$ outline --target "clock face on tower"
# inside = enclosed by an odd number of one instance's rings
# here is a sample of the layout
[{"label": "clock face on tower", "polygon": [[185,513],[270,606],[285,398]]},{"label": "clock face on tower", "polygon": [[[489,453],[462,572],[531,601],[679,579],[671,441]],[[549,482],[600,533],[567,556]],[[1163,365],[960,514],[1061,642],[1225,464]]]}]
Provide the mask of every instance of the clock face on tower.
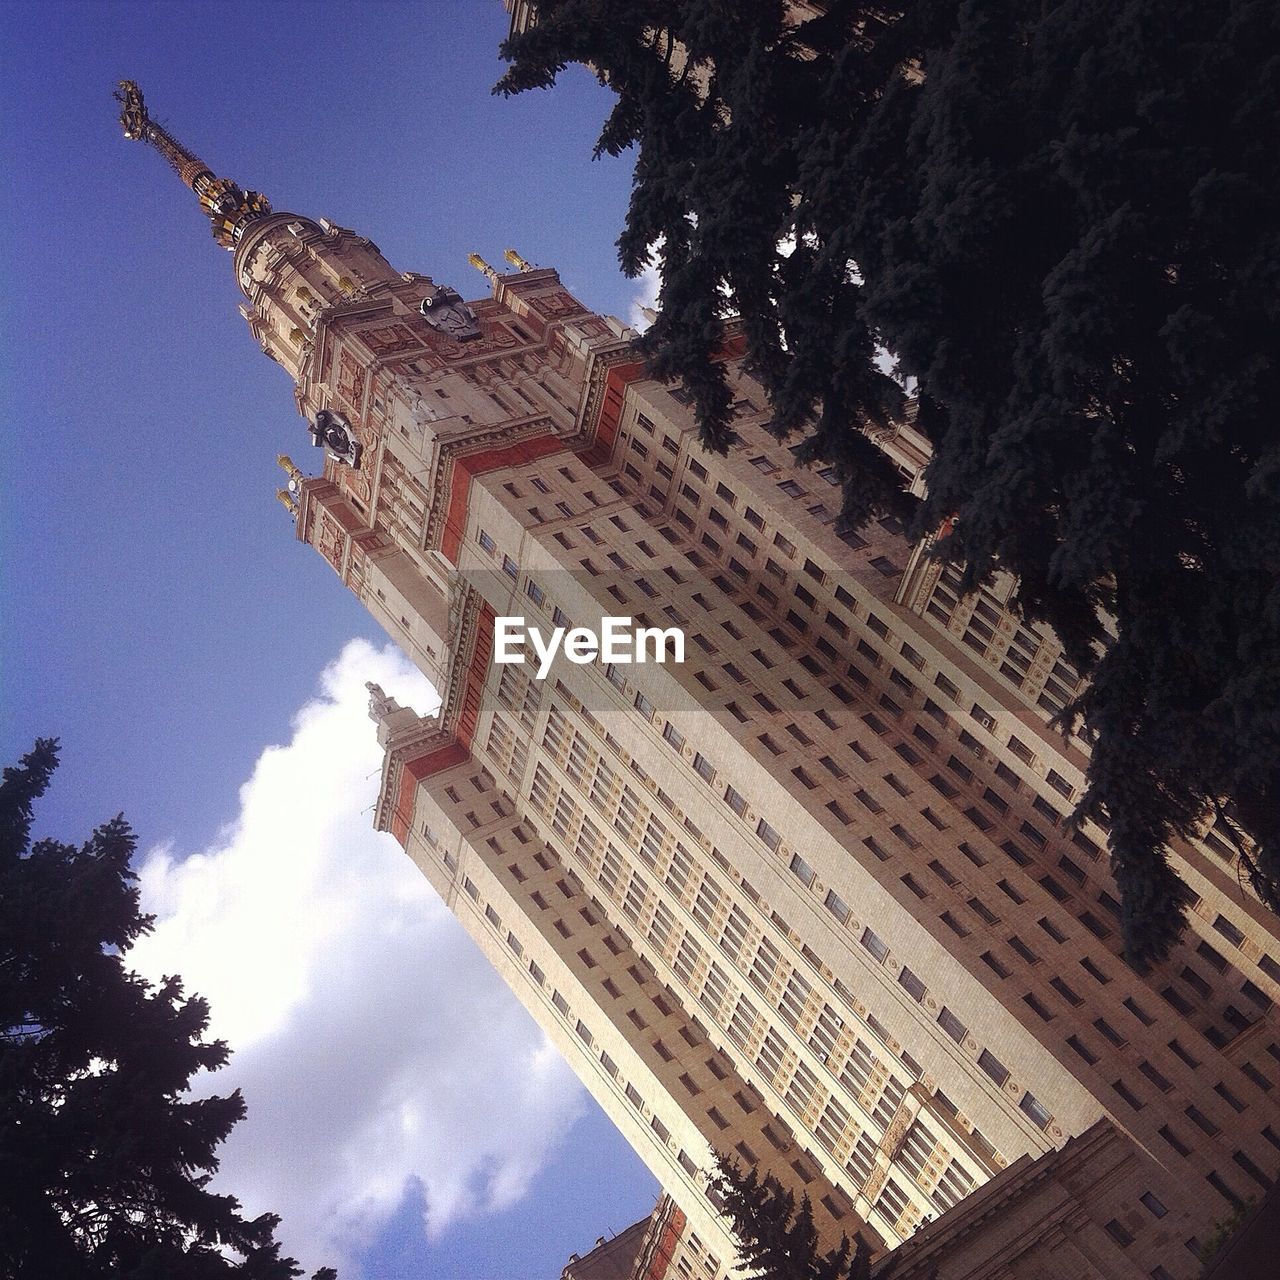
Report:
[{"label": "clock face on tower", "polygon": [[308,429],[315,447],[324,447],[330,457],[353,468],[358,468],[363,448],[345,417],[334,410],[323,409],[318,411],[313,422]]}]

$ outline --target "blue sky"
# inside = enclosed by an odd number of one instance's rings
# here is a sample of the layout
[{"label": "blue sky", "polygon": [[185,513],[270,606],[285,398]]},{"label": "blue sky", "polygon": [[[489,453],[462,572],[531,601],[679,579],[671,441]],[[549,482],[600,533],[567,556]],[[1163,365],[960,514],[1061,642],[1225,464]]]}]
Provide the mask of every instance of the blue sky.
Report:
[{"label": "blue sky", "polygon": [[[7,439],[3,454],[1,747],[10,761],[41,733],[61,736],[64,765],[40,815],[39,830],[73,839],[122,808],[134,824],[172,920],[165,936],[180,958],[194,866],[229,869],[248,846],[261,805],[286,803],[268,765],[328,750],[351,773],[366,757],[343,753],[354,669],[365,661],[398,675],[384,638],[317,555],[295,543],[287,516],[273,499],[279,451],[305,456],[308,442],[283,372],[259,353],[239,315],[229,256],[215,245],[193,198],[151,150],[121,138],[110,93],[119,78],[137,79],[154,115],[221,174],[264,192],[277,208],[331,219],[370,235],[396,267],[423,271],[473,297],[485,291],[465,257],[473,249],[498,262],[506,245],[560,271],[568,286],[596,310],[626,316],[637,287],[618,274],[612,243],[622,223],[629,177],[626,163],[589,158],[609,97],[580,70],[554,92],[507,101],[490,97],[506,22],[499,0],[339,3],[73,3],[18,0],[0,18],[8,112],[1,137],[7,180],[0,188],[6,271],[0,298]],[[405,1175],[397,1211],[373,1210],[347,1246],[364,1256],[370,1276],[439,1278],[556,1276],[567,1255],[648,1211],[657,1188],[599,1114],[564,1081],[551,1068],[556,1102],[528,1121],[545,1129],[514,1153],[489,1134],[460,1175],[463,1201],[495,1169],[521,1173],[476,1196],[429,1242],[410,1149],[388,1178]],[[481,984],[473,955],[437,921],[429,943]],[[378,947],[354,919],[344,936],[362,964]],[[281,1087],[266,1058],[248,1049],[268,1090]],[[305,1257],[313,1242],[294,1238],[286,1221],[285,1248]],[[535,1040],[513,1020],[511,1033],[531,1055]],[[466,1148],[465,1120],[458,1117],[450,1150]],[[215,989],[226,976],[214,967],[195,986]],[[288,803],[321,805],[320,788]],[[297,1030],[300,1004],[278,1014]],[[399,875],[381,851],[378,876]]]}]

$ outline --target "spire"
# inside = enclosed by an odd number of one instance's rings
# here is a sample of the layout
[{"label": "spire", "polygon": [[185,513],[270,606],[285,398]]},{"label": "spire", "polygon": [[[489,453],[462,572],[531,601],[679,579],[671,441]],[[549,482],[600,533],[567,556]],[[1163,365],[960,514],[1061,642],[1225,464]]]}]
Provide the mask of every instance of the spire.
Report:
[{"label": "spire", "polygon": [[183,181],[197,196],[212,224],[213,235],[220,244],[230,250],[249,222],[272,213],[271,205],[260,193],[244,190],[229,179],[217,178],[208,166],[150,118],[141,92],[134,81],[121,81],[113,96],[122,106],[120,120],[126,138],[141,140],[155,147]]}]

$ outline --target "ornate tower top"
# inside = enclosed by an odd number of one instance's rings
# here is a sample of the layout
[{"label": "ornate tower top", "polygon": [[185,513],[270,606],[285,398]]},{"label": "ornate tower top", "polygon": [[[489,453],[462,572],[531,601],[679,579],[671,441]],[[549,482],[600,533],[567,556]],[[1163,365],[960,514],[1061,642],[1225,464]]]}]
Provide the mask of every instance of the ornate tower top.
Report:
[{"label": "ornate tower top", "polygon": [[141,92],[134,81],[122,80],[114,96],[122,105],[120,120],[125,137],[149,143],[157,149],[187,186],[196,194],[210,219],[214,238],[228,250],[232,249],[248,223],[271,214],[271,204],[260,193],[243,189],[229,179],[216,177],[208,165],[181,144],[163,127],[150,118]]}]

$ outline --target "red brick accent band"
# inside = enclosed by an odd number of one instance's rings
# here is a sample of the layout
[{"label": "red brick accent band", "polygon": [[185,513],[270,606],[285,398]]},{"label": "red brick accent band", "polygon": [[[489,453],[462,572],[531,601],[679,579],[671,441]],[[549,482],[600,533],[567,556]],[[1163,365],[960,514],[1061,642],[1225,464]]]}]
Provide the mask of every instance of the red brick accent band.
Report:
[{"label": "red brick accent band", "polygon": [[456,566],[458,552],[465,532],[471,482],[477,475],[524,463],[530,463],[566,448],[565,443],[555,435],[545,435],[497,449],[482,451],[456,459],[452,469],[449,506],[441,536],[441,551]]},{"label": "red brick accent band", "polygon": [[643,362],[629,362],[613,366],[606,375],[603,393],[600,399],[600,410],[598,419],[594,426],[594,441],[584,456],[590,464],[599,465],[609,460],[618,433],[626,386],[630,383],[644,376],[645,370]]},{"label": "red brick accent band", "polygon": [[488,604],[483,604],[477,622],[476,643],[462,690],[454,741],[416,758],[406,761],[401,771],[391,821],[391,833],[406,849],[415,805],[417,785],[424,779],[471,759],[471,746],[478,723],[483,687],[487,678],[493,645],[494,613]]},{"label": "red brick accent band", "polygon": [[391,833],[402,846],[406,848],[412,821],[417,786],[421,779],[465,761],[469,758],[469,751],[459,743],[453,742],[414,760],[406,762],[400,774],[391,820]]},{"label": "red brick accent band", "polygon": [[673,1207],[671,1214],[664,1226],[661,1240],[651,1255],[642,1280],[666,1280],[679,1241],[685,1225],[686,1219],[682,1211]]}]

